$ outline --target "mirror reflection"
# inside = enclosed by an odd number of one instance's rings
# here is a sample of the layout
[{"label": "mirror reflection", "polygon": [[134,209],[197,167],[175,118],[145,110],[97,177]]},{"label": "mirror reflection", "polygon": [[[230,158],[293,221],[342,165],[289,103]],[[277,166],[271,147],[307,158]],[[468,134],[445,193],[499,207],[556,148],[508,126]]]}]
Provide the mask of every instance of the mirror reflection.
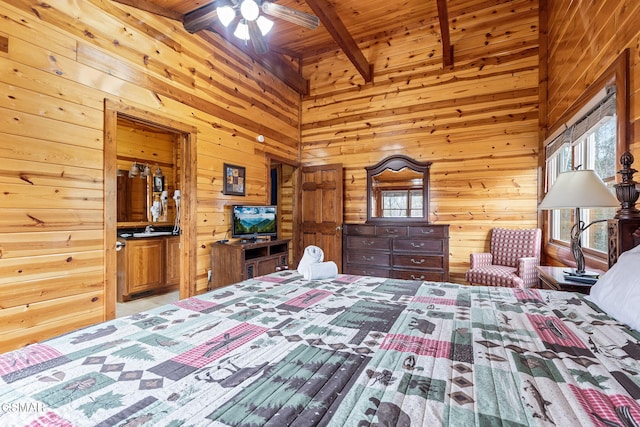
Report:
[{"label": "mirror reflection", "polygon": [[407,156],[401,155],[395,155],[387,158],[375,165],[367,168],[367,222],[382,222],[386,220],[403,221],[428,222],[429,202],[429,177],[428,173],[431,162],[418,162]]},{"label": "mirror reflection", "polygon": [[168,192],[165,188],[164,177],[161,172],[154,175],[142,176],[132,175],[129,170],[125,170],[119,169],[117,175],[117,222],[141,222],[145,223],[158,222],[173,222],[173,211],[169,205],[168,200]]},{"label": "mirror reflection", "polygon": [[372,212],[371,213],[372,217],[423,217],[423,173],[405,167],[397,171],[387,169],[371,177]]},{"label": "mirror reflection", "polygon": [[149,183],[147,178],[143,179],[136,177],[129,178],[128,171],[122,170],[118,170],[117,179],[117,222],[149,222],[148,209],[148,204],[147,200]]}]

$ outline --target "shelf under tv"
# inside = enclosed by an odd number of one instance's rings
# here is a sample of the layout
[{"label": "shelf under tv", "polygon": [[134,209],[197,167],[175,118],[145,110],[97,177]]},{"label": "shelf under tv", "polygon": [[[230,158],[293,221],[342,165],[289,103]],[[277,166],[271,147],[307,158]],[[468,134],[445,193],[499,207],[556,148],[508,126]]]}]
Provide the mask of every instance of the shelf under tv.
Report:
[{"label": "shelf under tv", "polygon": [[211,258],[212,280],[210,288],[217,288],[284,269],[288,269],[289,240],[266,240],[249,243],[244,243],[240,240],[227,243],[211,243]]}]

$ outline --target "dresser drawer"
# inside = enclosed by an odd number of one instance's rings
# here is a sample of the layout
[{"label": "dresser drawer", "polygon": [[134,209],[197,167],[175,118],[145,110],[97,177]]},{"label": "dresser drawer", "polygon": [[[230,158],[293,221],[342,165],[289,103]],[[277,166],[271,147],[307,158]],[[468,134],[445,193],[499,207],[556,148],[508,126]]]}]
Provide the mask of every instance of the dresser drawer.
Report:
[{"label": "dresser drawer", "polygon": [[346,246],[346,250],[362,249],[369,250],[387,250],[387,251],[391,249],[391,239],[386,237],[378,237],[356,236],[348,236],[346,240],[347,244]]},{"label": "dresser drawer", "polygon": [[414,239],[399,239],[394,239],[393,244],[393,250],[400,252],[409,252],[419,254],[427,252],[431,253],[442,254],[444,253],[444,240]]},{"label": "dresser drawer", "polygon": [[391,254],[386,252],[378,251],[371,251],[349,250],[346,255],[347,263],[351,264],[352,263],[379,266],[389,266],[391,262]]},{"label": "dresser drawer", "polygon": [[348,274],[364,276],[370,276],[386,278],[391,278],[391,270],[389,269],[360,265],[354,265],[348,264],[345,271],[345,274]]},{"label": "dresser drawer", "polygon": [[387,226],[376,226],[376,236],[399,237],[403,237],[407,236],[408,232],[407,227],[399,226],[394,226],[391,225]]},{"label": "dresser drawer", "polygon": [[376,234],[376,230],[375,226],[371,225],[349,224],[344,224],[344,235],[355,236],[373,236]]},{"label": "dresser drawer", "polygon": [[394,270],[392,276],[397,279],[428,281],[442,282],[447,280],[444,276],[444,272],[440,271],[416,270]]},{"label": "dresser drawer", "polygon": [[413,269],[444,269],[444,258],[441,256],[432,256],[415,254],[409,255],[394,254],[394,261],[393,263],[394,267],[402,268],[405,267]]},{"label": "dresser drawer", "polygon": [[436,239],[448,238],[448,227],[440,226],[413,226],[409,227],[408,234],[411,237],[433,238]]}]

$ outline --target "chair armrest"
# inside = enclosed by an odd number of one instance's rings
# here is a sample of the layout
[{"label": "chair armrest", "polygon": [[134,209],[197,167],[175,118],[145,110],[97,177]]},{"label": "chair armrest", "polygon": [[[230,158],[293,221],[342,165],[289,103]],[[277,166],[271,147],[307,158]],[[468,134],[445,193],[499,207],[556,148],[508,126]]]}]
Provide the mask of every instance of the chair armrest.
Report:
[{"label": "chair armrest", "polygon": [[525,288],[537,287],[539,276],[537,271],[535,267],[539,265],[539,258],[535,257],[524,257],[518,259],[516,274],[518,276],[523,280]]},{"label": "chair armrest", "polygon": [[491,265],[493,260],[493,255],[490,253],[470,253],[470,268],[472,269],[477,267],[481,267]]}]

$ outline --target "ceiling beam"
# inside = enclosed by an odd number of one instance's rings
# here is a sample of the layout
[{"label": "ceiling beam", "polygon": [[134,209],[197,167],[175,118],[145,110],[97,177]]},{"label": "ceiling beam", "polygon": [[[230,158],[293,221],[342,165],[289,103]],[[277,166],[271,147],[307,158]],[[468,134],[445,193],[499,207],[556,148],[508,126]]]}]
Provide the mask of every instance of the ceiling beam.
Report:
[{"label": "ceiling beam", "polygon": [[448,11],[446,0],[437,0],[437,5],[439,22],[441,31],[441,39],[443,51],[443,63],[444,67],[448,67],[453,65],[453,46],[451,45],[450,38]]},{"label": "ceiling beam", "polygon": [[185,14],[182,20],[184,28],[189,32],[192,33],[208,28],[211,24],[217,20],[216,2],[215,1],[191,11]]},{"label": "ceiling beam", "polygon": [[142,10],[148,12],[171,19],[179,21],[182,21],[182,14],[176,12],[162,7],[157,5],[150,1],[142,0],[113,0],[113,1]]},{"label": "ceiling beam", "polygon": [[321,22],[338,45],[347,56],[367,83],[373,81],[373,64],[369,64],[367,60],[355,41],[337,14],[332,4],[327,0],[305,0],[316,16],[318,16]]}]

